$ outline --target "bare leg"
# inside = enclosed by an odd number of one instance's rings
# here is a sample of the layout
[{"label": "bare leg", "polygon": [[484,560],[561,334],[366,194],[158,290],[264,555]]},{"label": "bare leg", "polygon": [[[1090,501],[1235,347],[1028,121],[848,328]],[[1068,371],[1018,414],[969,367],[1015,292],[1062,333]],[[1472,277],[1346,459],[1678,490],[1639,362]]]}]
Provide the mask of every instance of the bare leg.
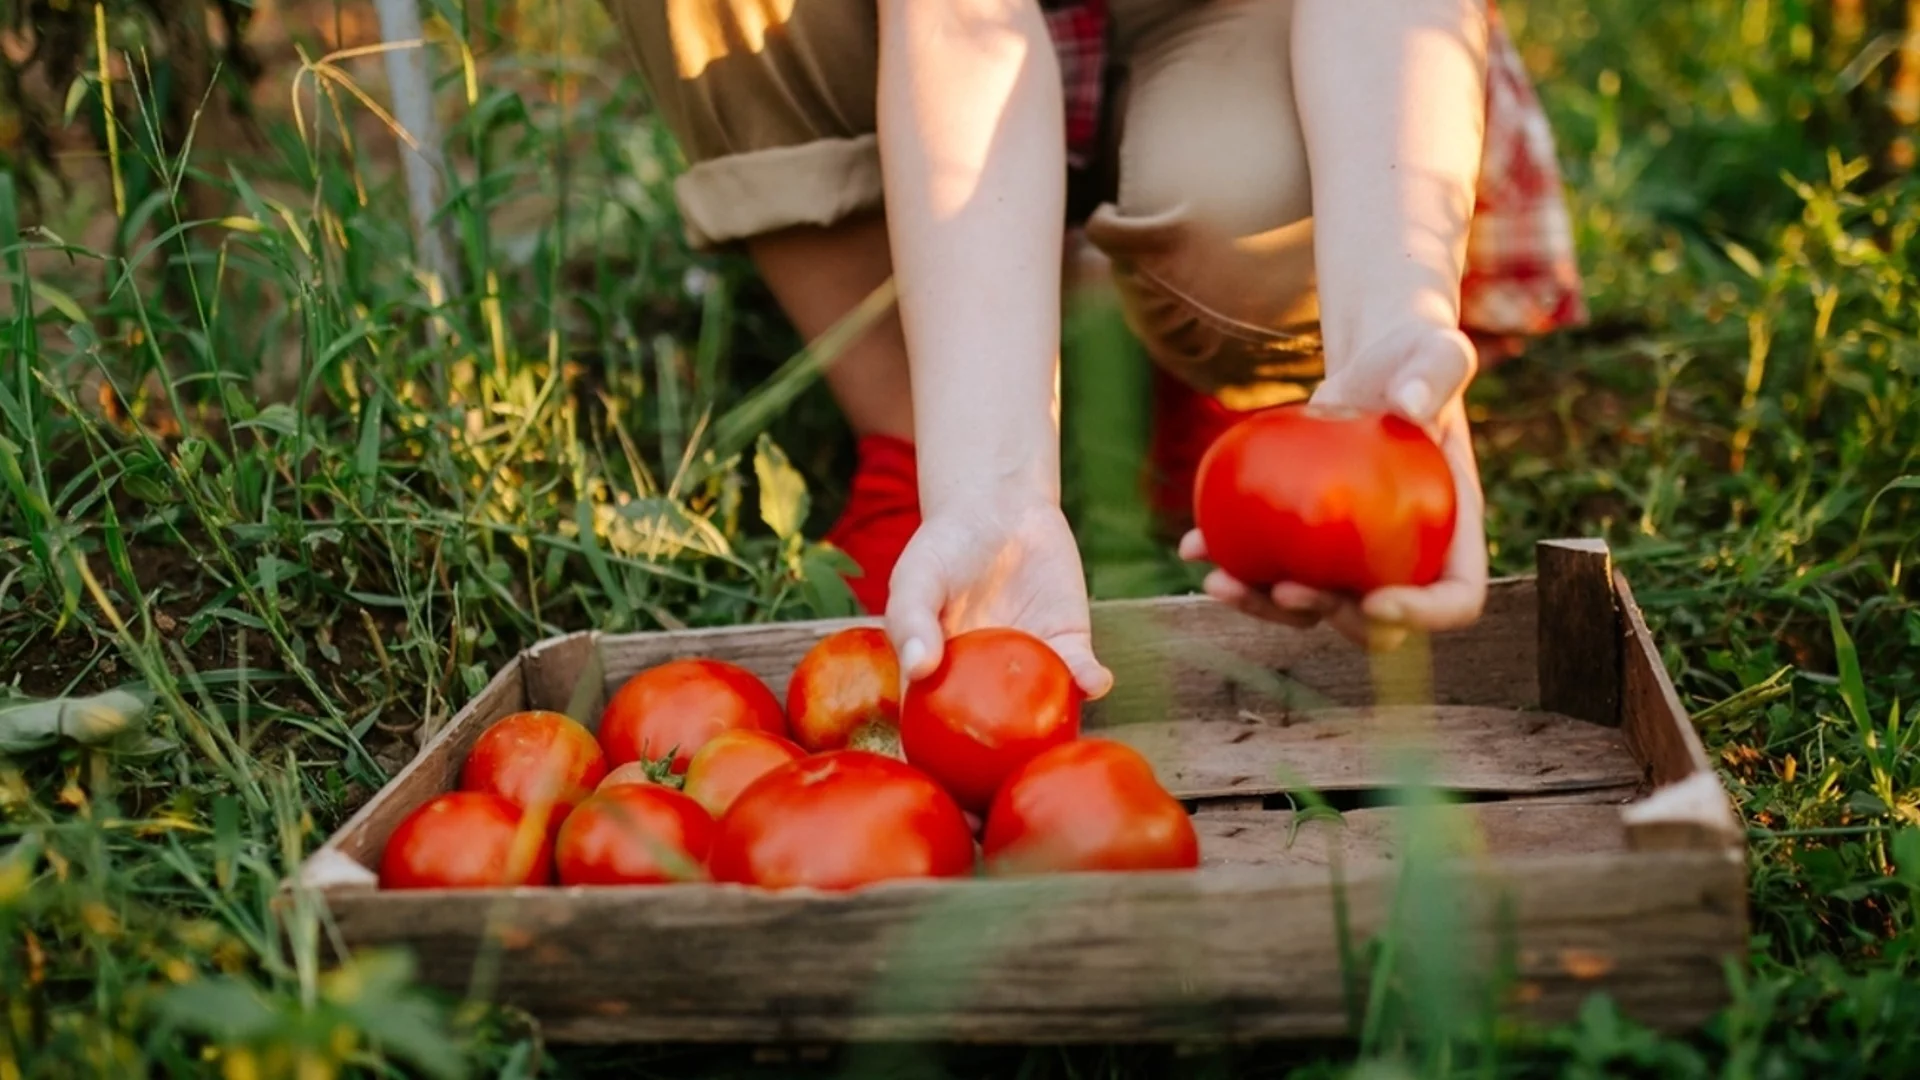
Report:
[{"label": "bare leg", "polygon": [[[808,341],[814,341],[888,278],[892,271],[885,220],[875,215],[824,228],[800,227],[755,238],[747,246],[761,274],[797,331]],[[908,440],[913,439],[912,406],[906,346],[897,313],[888,313],[879,324],[849,345],[832,363],[825,374],[829,389],[857,436],[885,435]]]}]

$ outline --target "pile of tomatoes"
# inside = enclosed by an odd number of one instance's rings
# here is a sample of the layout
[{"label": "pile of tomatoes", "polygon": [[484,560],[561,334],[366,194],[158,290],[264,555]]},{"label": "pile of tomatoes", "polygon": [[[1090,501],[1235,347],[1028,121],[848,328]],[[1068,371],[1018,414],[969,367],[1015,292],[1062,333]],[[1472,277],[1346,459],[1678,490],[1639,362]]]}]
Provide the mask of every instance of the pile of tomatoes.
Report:
[{"label": "pile of tomatoes", "polygon": [[707,880],[772,888],[851,889],[885,880],[1115,870],[1181,870],[1198,866],[1198,840],[1190,818],[1138,752],[1117,741],[1080,735],[1082,695],[1052,648],[1020,630],[981,629],[953,637],[936,672],[901,692],[898,662],[882,630],[855,626],[825,637],[795,666],[784,706],[758,678],[737,665],[709,658],[676,659],[636,674],[611,697],[596,732],[557,712],[524,712],[504,718],[482,733],[465,761],[455,790],[425,803],[401,823],[386,845],[379,870],[382,888],[460,888],[526,885],[630,885]]}]

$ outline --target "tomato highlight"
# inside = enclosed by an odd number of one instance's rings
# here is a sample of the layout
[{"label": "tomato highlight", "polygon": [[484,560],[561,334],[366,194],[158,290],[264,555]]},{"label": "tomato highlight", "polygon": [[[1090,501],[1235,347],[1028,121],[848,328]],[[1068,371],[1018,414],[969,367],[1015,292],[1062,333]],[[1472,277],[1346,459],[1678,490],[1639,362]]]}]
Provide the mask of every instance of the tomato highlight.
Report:
[{"label": "tomato highlight", "polygon": [[1387,586],[1424,586],[1440,579],[1456,525],[1457,501],[1452,471],[1443,451],[1420,427],[1402,417],[1293,404],[1257,412],[1232,426],[1211,445],[1198,467],[1195,485],[1195,520],[1212,562],[1231,576],[1255,588],[1289,582],[1336,593],[1363,595]]},{"label": "tomato highlight", "polygon": [[719,732],[736,729],[756,729],[784,737],[788,729],[779,699],[755,676],[737,665],[701,657],[669,661],[633,676],[610,699],[602,715],[599,737],[610,765],[617,766],[633,761],[671,758],[672,773],[683,773],[694,755]]},{"label": "tomato highlight", "polygon": [[787,714],[793,740],[808,751],[817,752],[853,747],[898,755],[900,700],[900,667],[885,630],[865,626],[842,629],[818,641],[797,664],[790,679],[787,696]]},{"label": "tomato highlight", "polygon": [[777,889],[801,888],[841,892],[896,879],[965,877],[975,868],[974,842],[957,804],[932,778],[905,762],[868,751],[847,749],[797,759],[768,772],[743,790],[720,821],[708,862],[714,880]]},{"label": "tomato highlight", "polygon": [[1184,807],[1160,785],[1147,759],[1129,746],[1109,739],[1089,738],[1058,746],[1030,760],[1005,782],[988,813],[983,842],[983,858],[988,873],[996,875],[1047,873],[1192,869],[1200,863],[1197,831]]},{"label": "tomato highlight", "polygon": [[985,628],[959,634],[949,640],[936,671],[907,687],[901,711],[901,740],[906,760],[937,780],[967,810],[984,813],[1005,777],[1041,752],[1078,737],[1083,693],[1058,655],[1038,637],[1010,628]]},{"label": "tomato highlight", "polygon": [[527,811],[500,795],[488,792],[456,791],[437,796],[414,810],[398,824],[383,849],[378,878],[382,889],[481,888],[550,884],[552,880],[552,833],[530,820]]}]

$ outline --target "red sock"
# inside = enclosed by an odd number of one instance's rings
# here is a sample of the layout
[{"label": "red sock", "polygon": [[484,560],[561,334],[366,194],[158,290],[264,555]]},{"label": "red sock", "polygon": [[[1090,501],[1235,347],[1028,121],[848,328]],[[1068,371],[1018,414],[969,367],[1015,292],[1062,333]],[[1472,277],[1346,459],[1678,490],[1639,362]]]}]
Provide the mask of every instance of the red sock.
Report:
[{"label": "red sock", "polygon": [[825,539],[852,558],[862,568],[862,576],[846,579],[853,593],[869,614],[885,613],[890,575],[900,555],[922,521],[918,500],[916,457],[912,443],[894,436],[877,435],[861,437],[857,446],[857,463],[846,506]]},{"label": "red sock", "polygon": [[1147,463],[1147,499],[1157,525],[1169,535],[1178,536],[1192,526],[1195,473],[1202,458],[1213,441],[1244,416],[1155,367],[1153,374],[1152,430]]}]

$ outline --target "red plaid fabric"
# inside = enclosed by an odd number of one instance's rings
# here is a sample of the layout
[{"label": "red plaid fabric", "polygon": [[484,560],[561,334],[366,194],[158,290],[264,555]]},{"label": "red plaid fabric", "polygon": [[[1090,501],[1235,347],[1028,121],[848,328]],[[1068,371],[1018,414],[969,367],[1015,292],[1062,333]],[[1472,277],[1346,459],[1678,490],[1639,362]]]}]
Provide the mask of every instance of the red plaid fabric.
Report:
[{"label": "red plaid fabric", "polygon": [[[1467,330],[1488,335],[1535,335],[1586,321],[1587,312],[1551,128],[1519,55],[1491,4],[1485,143],[1462,285],[1462,324]],[[1042,4],[1062,70],[1069,159],[1077,168],[1086,165],[1095,153],[1103,101],[1108,16],[1106,0],[1043,0]]]},{"label": "red plaid fabric", "polygon": [[1584,322],[1588,314],[1550,125],[1521,59],[1496,11],[1489,7],[1490,26],[1485,143],[1462,283],[1462,323],[1468,329],[1491,335],[1533,335]]},{"label": "red plaid fabric", "polygon": [[1061,69],[1065,99],[1065,115],[1069,162],[1075,169],[1087,166],[1095,154],[1103,104],[1107,46],[1108,13],[1105,0],[1047,0],[1042,6]]}]

